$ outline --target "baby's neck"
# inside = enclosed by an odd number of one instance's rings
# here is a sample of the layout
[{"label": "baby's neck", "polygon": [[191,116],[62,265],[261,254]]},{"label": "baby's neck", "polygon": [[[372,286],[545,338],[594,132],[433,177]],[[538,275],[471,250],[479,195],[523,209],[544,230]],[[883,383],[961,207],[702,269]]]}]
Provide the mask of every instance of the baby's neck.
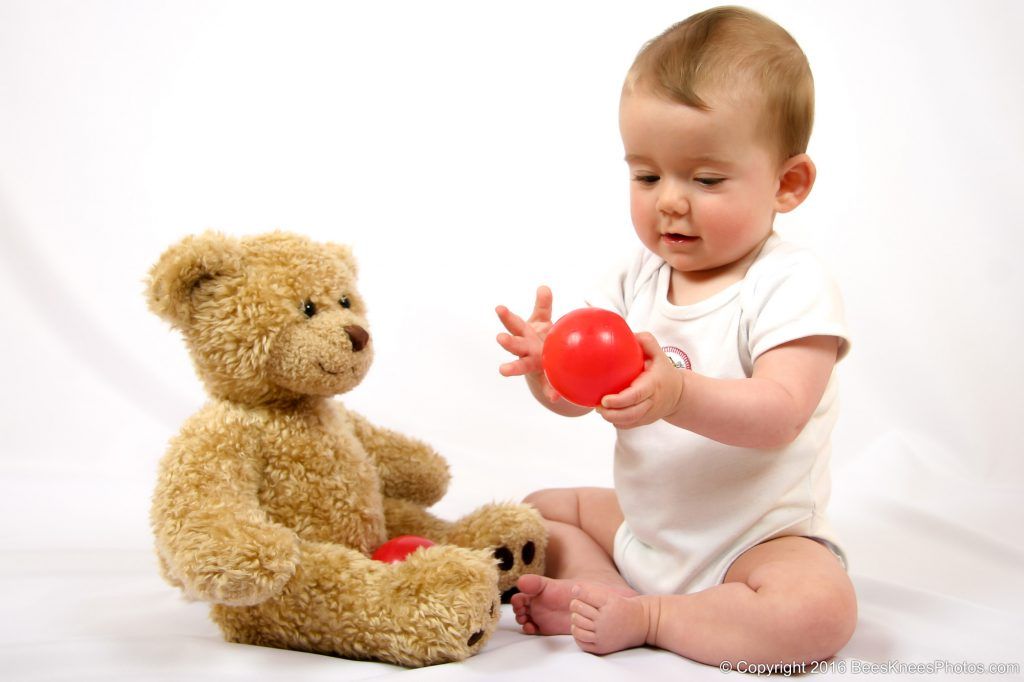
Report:
[{"label": "baby's neck", "polygon": [[709,275],[707,271],[695,272],[683,272],[672,269],[668,293],[668,299],[671,304],[681,306],[696,304],[707,299],[724,290],[736,282],[740,281],[745,273],[728,273]]},{"label": "baby's neck", "polygon": [[668,299],[671,304],[680,306],[691,305],[705,300],[724,290],[743,279],[750,267],[760,254],[767,239],[741,259],[719,267],[707,270],[687,271],[672,270],[668,291]]}]

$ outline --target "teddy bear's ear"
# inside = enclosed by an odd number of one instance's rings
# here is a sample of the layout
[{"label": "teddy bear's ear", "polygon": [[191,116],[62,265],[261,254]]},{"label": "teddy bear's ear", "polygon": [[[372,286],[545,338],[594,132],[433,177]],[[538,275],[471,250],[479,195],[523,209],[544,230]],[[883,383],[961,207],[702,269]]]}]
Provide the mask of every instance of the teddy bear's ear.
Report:
[{"label": "teddy bear's ear", "polygon": [[350,247],[346,245],[328,242],[325,246],[328,252],[333,256],[340,259],[350,268],[352,277],[356,277],[358,273],[357,263]]},{"label": "teddy bear's ear", "polygon": [[197,236],[190,236],[165,251],[155,265],[151,268],[147,282],[147,296],[150,309],[174,326],[180,328],[190,320],[195,299],[198,291],[219,279],[237,274],[241,269],[241,244],[235,239],[210,231]]}]

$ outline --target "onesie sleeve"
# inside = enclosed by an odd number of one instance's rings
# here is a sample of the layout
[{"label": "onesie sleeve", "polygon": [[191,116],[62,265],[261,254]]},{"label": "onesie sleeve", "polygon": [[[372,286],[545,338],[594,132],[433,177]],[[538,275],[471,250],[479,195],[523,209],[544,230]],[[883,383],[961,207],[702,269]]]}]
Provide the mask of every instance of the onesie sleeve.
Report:
[{"label": "onesie sleeve", "polygon": [[759,356],[771,349],[787,342],[812,336],[835,336],[840,340],[837,362],[848,354],[850,345],[842,298],[837,284],[825,265],[810,252],[802,249],[784,249],[759,263],[755,277],[748,276],[745,289],[741,294],[743,298],[741,323],[745,331],[751,367]]},{"label": "onesie sleeve", "polygon": [[642,249],[623,258],[586,294],[585,301],[588,306],[614,311],[625,318],[638,290],[644,282],[655,274],[661,261],[646,249]]}]

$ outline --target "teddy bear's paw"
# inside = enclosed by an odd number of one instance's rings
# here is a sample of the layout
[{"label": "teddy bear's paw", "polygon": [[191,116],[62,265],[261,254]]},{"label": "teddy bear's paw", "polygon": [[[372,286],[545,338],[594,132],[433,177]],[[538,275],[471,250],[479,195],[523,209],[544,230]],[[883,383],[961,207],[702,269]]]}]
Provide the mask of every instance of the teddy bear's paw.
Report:
[{"label": "teddy bear's paw", "polygon": [[262,602],[280,593],[295,574],[299,559],[299,550],[291,534],[272,529],[257,536],[251,535],[245,538],[235,538],[238,543],[209,542],[191,555],[189,561],[179,560],[178,565],[187,596],[230,606],[251,606]]},{"label": "teddy bear's paw", "polygon": [[381,610],[387,614],[392,630],[384,638],[387,643],[381,657],[405,665],[420,666],[465,659],[481,649],[495,630],[500,616],[500,598],[496,588],[497,576],[493,558],[486,552],[445,545],[416,550],[403,562],[392,565],[390,573],[381,582]]},{"label": "teddy bear's paw", "polygon": [[462,546],[489,550],[497,563],[498,573],[498,586],[506,603],[513,592],[518,578],[527,573],[543,574],[547,543],[547,532],[540,514],[528,505],[508,503],[485,505],[457,522],[449,530],[445,541]]},{"label": "teddy bear's paw", "polygon": [[186,594],[191,598],[232,606],[249,606],[257,604],[279,594],[293,574],[295,570],[265,571],[255,571],[228,569],[218,566],[207,566],[199,569],[191,575],[186,586]]}]

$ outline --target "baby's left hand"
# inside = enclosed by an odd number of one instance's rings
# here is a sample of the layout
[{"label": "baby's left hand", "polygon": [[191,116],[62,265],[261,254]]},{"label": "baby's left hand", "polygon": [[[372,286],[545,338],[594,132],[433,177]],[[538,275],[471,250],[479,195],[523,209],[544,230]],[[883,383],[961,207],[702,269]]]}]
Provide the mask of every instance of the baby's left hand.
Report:
[{"label": "baby's left hand", "polygon": [[629,387],[617,394],[605,396],[597,410],[605,420],[619,428],[626,429],[651,424],[679,410],[683,390],[684,372],[678,369],[665,354],[651,333],[643,332],[636,336],[645,354],[644,370]]}]

